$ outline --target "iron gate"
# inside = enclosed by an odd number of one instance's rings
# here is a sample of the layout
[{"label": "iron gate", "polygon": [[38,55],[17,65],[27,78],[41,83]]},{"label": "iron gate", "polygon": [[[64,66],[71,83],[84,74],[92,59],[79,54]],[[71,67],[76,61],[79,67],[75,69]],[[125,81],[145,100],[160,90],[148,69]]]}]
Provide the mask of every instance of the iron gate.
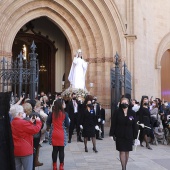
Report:
[{"label": "iron gate", "polygon": [[116,52],[115,59],[115,66],[113,69],[112,67],[110,72],[111,78],[111,115],[113,115],[113,113],[123,93],[128,96],[131,96],[131,89],[132,91],[131,84],[131,75],[125,63],[124,62],[123,66],[120,66],[120,61],[119,56]]},{"label": "iron gate", "polygon": [[38,53],[35,53],[36,46],[34,42],[33,40],[33,42],[30,48],[31,48],[31,53],[29,53],[29,59],[25,61],[21,51],[20,53],[16,59],[15,61],[8,61],[4,56],[1,62],[0,60],[0,87],[2,92],[11,91],[13,91],[13,95],[19,97],[24,93],[31,99],[35,99],[35,92],[38,92],[39,69],[39,64],[37,58]]}]

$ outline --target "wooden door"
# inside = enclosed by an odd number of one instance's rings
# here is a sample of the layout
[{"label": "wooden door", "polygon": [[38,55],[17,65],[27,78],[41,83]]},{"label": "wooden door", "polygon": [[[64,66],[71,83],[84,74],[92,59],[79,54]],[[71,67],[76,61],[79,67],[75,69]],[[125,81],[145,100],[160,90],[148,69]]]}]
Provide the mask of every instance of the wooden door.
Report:
[{"label": "wooden door", "polygon": [[163,54],[161,62],[161,95],[162,99],[164,99],[166,101],[170,102],[170,50],[168,50]]}]

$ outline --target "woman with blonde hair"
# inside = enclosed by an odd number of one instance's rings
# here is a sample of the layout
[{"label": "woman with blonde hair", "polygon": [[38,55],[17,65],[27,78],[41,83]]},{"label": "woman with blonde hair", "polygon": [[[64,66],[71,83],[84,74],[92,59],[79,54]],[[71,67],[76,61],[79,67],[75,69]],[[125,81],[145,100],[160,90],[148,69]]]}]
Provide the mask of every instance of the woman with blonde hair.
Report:
[{"label": "woman with blonde hair", "polygon": [[26,117],[30,117],[29,116],[32,112],[32,107],[30,103],[25,103],[21,106],[23,106],[24,112],[26,115]]}]

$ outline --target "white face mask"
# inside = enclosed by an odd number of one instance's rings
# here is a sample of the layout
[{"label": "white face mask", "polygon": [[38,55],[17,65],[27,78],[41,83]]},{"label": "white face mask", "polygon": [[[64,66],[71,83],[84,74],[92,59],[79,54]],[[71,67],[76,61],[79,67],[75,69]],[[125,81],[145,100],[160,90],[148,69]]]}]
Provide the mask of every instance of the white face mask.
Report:
[{"label": "white face mask", "polygon": [[165,106],[168,106],[168,103],[164,103]]},{"label": "white face mask", "polygon": [[24,112],[22,116],[23,116],[23,119],[26,118],[26,114]]},{"label": "white face mask", "polygon": [[152,106],[156,106],[156,104],[154,103],[152,103]]}]

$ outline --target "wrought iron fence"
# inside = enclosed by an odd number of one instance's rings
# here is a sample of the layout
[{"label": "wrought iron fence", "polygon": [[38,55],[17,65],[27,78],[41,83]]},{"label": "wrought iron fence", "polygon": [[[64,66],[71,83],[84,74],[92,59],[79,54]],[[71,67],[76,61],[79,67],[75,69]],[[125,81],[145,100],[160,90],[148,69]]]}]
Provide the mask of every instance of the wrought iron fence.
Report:
[{"label": "wrought iron fence", "polygon": [[131,84],[131,74],[127,67],[125,63],[124,63],[122,67],[120,64],[120,59],[118,54],[116,52],[115,59],[115,66],[113,69],[112,67],[110,72],[111,78],[111,113],[113,116],[113,113],[117,105],[120,100],[120,99],[123,94],[131,96],[131,89],[132,91]]},{"label": "wrought iron fence", "polygon": [[38,91],[39,70],[39,64],[37,58],[38,53],[35,53],[36,46],[34,42],[34,40],[30,48],[32,52],[29,54],[29,58],[28,60],[24,60],[24,58],[21,52],[15,60],[8,61],[4,56],[0,63],[0,87],[2,92],[11,91],[13,91],[13,95],[20,97],[24,92],[30,99],[34,99],[35,97],[35,92]]}]

